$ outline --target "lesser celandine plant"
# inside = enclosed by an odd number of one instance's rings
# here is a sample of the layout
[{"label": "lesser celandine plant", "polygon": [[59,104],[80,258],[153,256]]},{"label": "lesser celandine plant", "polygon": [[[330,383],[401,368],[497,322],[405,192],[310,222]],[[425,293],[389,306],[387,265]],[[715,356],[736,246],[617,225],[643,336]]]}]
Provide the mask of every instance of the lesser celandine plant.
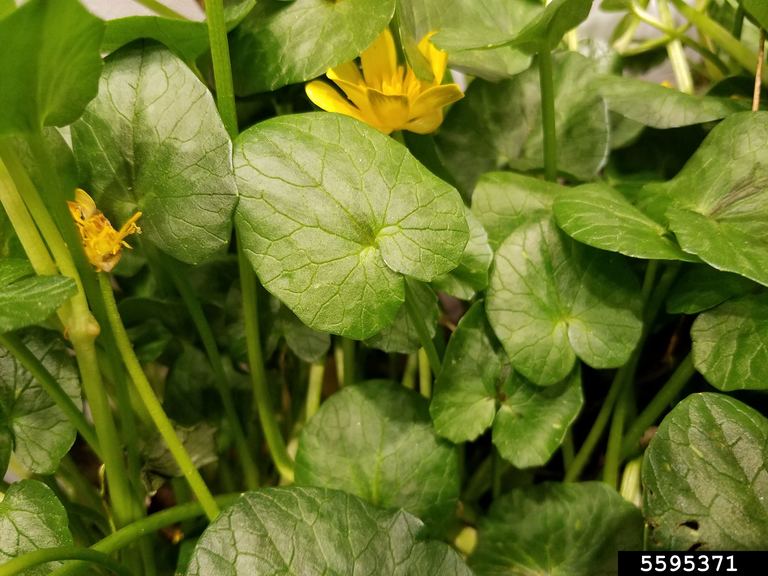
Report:
[{"label": "lesser celandine plant", "polygon": [[[768,320],[768,113],[763,111],[764,43],[768,14],[762,0],[472,0],[205,0],[206,22],[187,21],[158,1],[140,1],[158,14],[102,22],[75,0],[0,0],[0,467],[6,473],[0,504],[0,575],[91,574],[171,575],[376,574],[380,575],[615,574],[618,550],[755,550],[768,544]],[[600,10],[620,16],[609,42],[585,37],[579,24]],[[661,61],[671,65],[664,85],[636,77]]]}]

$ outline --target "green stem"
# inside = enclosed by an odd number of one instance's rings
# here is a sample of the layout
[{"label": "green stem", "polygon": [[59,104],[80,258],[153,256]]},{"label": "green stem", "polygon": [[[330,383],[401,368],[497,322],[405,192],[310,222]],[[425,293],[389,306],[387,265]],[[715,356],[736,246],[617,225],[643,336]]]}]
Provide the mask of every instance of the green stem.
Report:
[{"label": "green stem", "polygon": [[[658,260],[651,260],[647,262],[641,293],[641,303],[643,314],[643,326],[640,341],[623,371],[625,380],[614,411],[610,426],[603,470],[603,481],[616,489],[618,481],[619,469],[621,462],[621,447],[628,414],[634,402],[634,379],[640,355],[658,310],[657,298],[652,301],[660,264]],[[665,295],[668,288],[669,274],[665,274],[658,284]]]},{"label": "green stem", "polygon": [[578,479],[589,460],[607,425],[615,403],[623,387],[627,365],[617,371],[608,393],[598,414],[584,442],[575,457],[570,468],[567,469],[564,479],[565,482],[572,482]]},{"label": "green stem", "polygon": [[[76,354],[83,390],[89,404],[109,482],[111,499],[117,523],[121,526],[134,518],[133,500],[123,458],[123,452],[99,368],[94,341],[99,333],[99,327],[90,310],[79,273],[68,247],[36,189],[14,151],[6,142],[0,145],[0,153],[35,224],[40,231],[61,273],[72,278],[78,290],[69,303],[60,309],[62,319]],[[30,146],[41,164],[47,168],[53,182],[58,185],[57,177],[41,134],[32,134],[29,139]]]},{"label": "green stem", "polygon": [[230,135],[234,140],[238,133],[237,117],[228,44],[227,33],[222,0],[205,0],[211,55],[213,65],[217,104],[223,122]]},{"label": "green stem", "polygon": [[224,409],[225,415],[229,423],[237,449],[244,476],[245,483],[247,490],[255,490],[259,485],[259,472],[254,460],[238,415],[228,379],[225,372],[223,362],[213,332],[204,312],[201,304],[189,283],[183,278],[184,274],[177,262],[171,258],[163,255],[160,258],[164,266],[169,270],[171,278],[185,305],[194,323],[202,342],[214,374],[214,381]]},{"label": "green stem", "polygon": [[318,410],[320,405],[323,386],[323,382],[325,373],[325,357],[323,359],[310,365],[308,381],[308,387],[306,400],[305,419],[308,422]]},{"label": "green stem", "polygon": [[641,9],[633,6],[631,10],[638,10],[634,13],[638,20],[651,26],[663,33],[662,37],[649,39],[633,46],[629,46],[618,52],[625,56],[630,56],[642,54],[665,46],[675,40],[692,49],[711,62],[724,74],[729,74],[729,67],[720,57],[709,49],[686,34],[692,24],[688,22],[676,28],[668,27],[648,13]]},{"label": "green stem", "polygon": [[646,429],[654,424],[679,394],[696,372],[690,352],[680,363],[674,373],[630,426],[625,434],[622,446],[622,455],[626,457],[632,454],[636,449],[638,443]]},{"label": "green stem", "polygon": [[[667,52],[675,75],[678,88],[682,93],[693,94],[694,90],[694,85],[689,64],[686,57],[682,43],[678,40],[674,40],[667,44]],[[674,27],[674,21],[667,0],[657,0],[658,10],[663,24],[670,28]]]},{"label": "green stem", "polygon": [[27,209],[4,162],[0,159],[0,201],[36,273],[40,275],[57,275],[58,270]]},{"label": "green stem", "polygon": [[745,46],[718,23],[711,19],[704,13],[700,12],[689,6],[682,0],[671,0],[679,12],[690,21],[704,34],[710,37],[717,46],[727,52],[738,64],[751,73],[755,71],[757,66],[757,58],[756,54]]},{"label": "green stem", "polygon": [[402,385],[406,388],[411,389],[415,389],[415,378],[419,363],[418,360],[418,353],[408,354],[402,380]]},{"label": "green stem", "polygon": [[238,244],[238,257],[246,337],[247,353],[255,404],[263,432],[274,463],[281,476],[287,481],[292,482],[294,477],[293,463],[287,451],[284,440],[275,417],[267,384],[262,352],[259,327],[258,304],[258,295],[255,275],[239,242]]},{"label": "green stem", "polygon": [[428,355],[424,348],[420,348],[418,352],[419,385],[419,390],[422,396],[428,399],[432,396],[432,375],[430,369],[430,363]]},{"label": "green stem", "polygon": [[18,337],[12,333],[0,334],[0,345],[9,350],[33,376],[39,383],[45,392],[64,413],[93,451],[101,458],[101,453],[96,435],[93,428],[87,421],[82,413],[55,379],[40,361]]},{"label": "green stem", "polygon": [[545,178],[550,181],[555,181],[557,177],[557,147],[554,80],[552,54],[545,48],[539,54],[539,75],[540,81],[543,139]]},{"label": "green stem", "polygon": [[179,13],[161,3],[157,0],[134,0],[139,4],[145,7],[159,15],[167,18],[178,19],[185,19],[185,17]]},{"label": "green stem", "polygon": [[354,384],[356,380],[356,363],[355,356],[356,348],[355,341],[346,337],[342,337],[341,341],[342,343],[342,380],[339,385],[345,386]]},{"label": "green stem", "polygon": [[108,320],[114,334],[116,343],[128,372],[143,403],[173,457],[211,521],[219,514],[219,509],[187,451],[178,437],[145,375],[131,344],[120,317],[107,273],[99,273],[99,283],[107,310]]},{"label": "green stem", "polygon": [[[603,471],[603,481],[615,489],[617,486],[621,452],[621,445],[628,411],[632,396],[632,387],[625,383],[618,399],[611,421]],[[632,379],[628,376],[627,381]]]},{"label": "green stem", "polygon": [[642,505],[641,486],[641,481],[642,457],[639,457],[626,464],[622,476],[619,492],[623,498],[640,509]]},{"label": "green stem", "polygon": [[442,367],[441,360],[433,340],[430,336],[427,327],[421,314],[416,305],[416,300],[414,291],[410,283],[411,279],[406,279],[405,288],[405,301],[406,311],[417,332],[421,344],[426,354],[433,373],[437,379]]},{"label": "green stem", "polygon": [[[188,503],[169,508],[143,518],[123,527],[94,544],[90,549],[104,554],[110,554],[130,545],[135,541],[166,527],[182,522],[196,518],[204,514],[202,506],[198,503]],[[217,504],[222,508],[232,505],[240,498],[241,494],[220,495],[215,498]],[[66,576],[77,572],[81,567],[81,563],[73,563],[62,567],[51,574],[51,576]]]},{"label": "green stem", "polygon": [[69,546],[68,547],[48,548],[36,550],[15,558],[0,566],[0,576],[12,576],[23,573],[28,570],[46,563],[56,561],[77,559],[100,565],[121,576],[132,576],[130,570],[103,553],[91,549]]}]

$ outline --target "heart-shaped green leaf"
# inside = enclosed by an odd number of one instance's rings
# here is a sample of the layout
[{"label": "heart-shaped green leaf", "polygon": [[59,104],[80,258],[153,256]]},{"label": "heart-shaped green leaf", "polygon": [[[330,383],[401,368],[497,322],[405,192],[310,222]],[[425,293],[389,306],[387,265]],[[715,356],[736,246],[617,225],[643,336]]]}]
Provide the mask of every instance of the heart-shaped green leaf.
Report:
[{"label": "heart-shaped green leaf", "polygon": [[[51,489],[43,483],[36,480],[22,480],[9,486],[0,504],[0,564],[29,552],[39,549],[73,545],[73,539],[68,527],[68,514]],[[49,562],[23,571],[24,576],[47,576],[60,566],[62,562]]]},{"label": "heart-shaped green leaf", "polygon": [[73,145],[78,163],[89,192],[108,216],[115,216],[118,223],[125,222],[137,209],[143,213],[139,223],[146,238],[177,259],[190,263],[198,263],[224,250],[230,239],[232,214],[237,198],[232,172],[231,143],[217,112],[212,96],[191,70],[172,53],[158,46],[132,45],[113,54],[107,61],[100,85],[98,97],[90,103],[82,118],[72,126]]},{"label": "heart-shaped green leaf", "polygon": [[19,259],[2,259],[0,263],[0,333],[2,333],[43,322],[50,316],[76,292],[75,282],[71,278],[59,276],[36,276],[28,261]]},{"label": "heart-shaped green leaf", "polygon": [[598,82],[598,91],[606,100],[610,110],[630,119],[648,126],[661,129],[674,128],[719,120],[731,114],[745,110],[745,104],[731,99],[692,95],[654,83],[637,79],[612,75],[601,76]]},{"label": "heart-shaped green leaf", "polygon": [[764,292],[758,295],[747,296],[726,302],[699,315],[691,329],[694,365],[714,387],[724,391],[743,389],[768,389],[768,294]]},{"label": "heart-shaped green leaf", "polygon": [[346,0],[338,2],[326,0],[295,0],[289,3],[272,0],[260,0],[230,36],[232,66],[236,92],[241,95],[270,91],[285,85],[311,79],[325,73],[327,69],[355,58],[370,45],[392,19],[396,0]]},{"label": "heart-shaped green leaf", "polygon": [[493,424],[493,441],[502,456],[518,468],[544,465],[560,445],[568,428],[579,413],[582,403],[581,385],[578,370],[561,384],[545,388],[532,384],[511,370],[505,354],[488,326],[482,302],[477,302],[462,318],[447,347],[443,368],[436,382],[430,409],[436,432],[454,442],[472,441]]},{"label": "heart-shaped green leaf", "polygon": [[479,576],[552,576],[611,576],[617,573],[617,550],[638,550],[642,548],[643,520],[639,510],[620,496],[614,489],[603,483],[595,482],[566,484],[548,483],[515,490],[495,501],[487,518],[480,524],[477,547],[470,559],[470,565]]},{"label": "heart-shaped green leaf", "polygon": [[519,227],[503,242],[496,253],[486,303],[489,321],[508,354],[514,368],[537,385],[551,385],[561,381],[571,372],[578,357],[594,368],[618,367],[625,363],[639,341],[641,331],[639,286],[633,273],[623,258],[576,243],[558,230],[550,217]]},{"label": "heart-shaped green leaf", "polygon": [[[516,171],[534,171],[543,169],[543,143],[540,90],[538,70],[535,66],[511,79],[496,83],[475,80],[466,91],[466,97],[454,105],[448,113],[436,140],[446,166],[465,195],[469,196],[479,176],[486,172],[508,167]],[[580,180],[591,180],[603,165],[609,150],[609,128],[605,103],[596,91],[594,62],[575,53],[555,55],[554,68],[558,169]]]},{"label": "heart-shaped green leaf", "polygon": [[426,540],[418,534],[424,526],[418,519],[403,511],[392,512],[378,509],[350,494],[330,489],[289,487],[285,488],[270,488],[244,494],[239,501],[224,511],[203,533],[192,555],[187,576],[273,576],[279,574],[330,574],[346,575],[383,574],[394,576],[473,576],[459,555],[444,543]]},{"label": "heart-shaped green leaf", "polygon": [[[75,427],[34,378],[15,358],[10,352],[0,346],[0,413],[5,425],[11,431],[14,441],[14,453],[19,462],[30,471],[41,474],[51,474],[55,472],[61,459],[65,456],[74,443],[76,432]],[[35,330],[28,333],[24,338],[24,343],[52,375],[78,408],[82,407],[78,374],[74,361],[59,338],[54,333]]]},{"label": "heart-shaped green leaf", "polygon": [[682,250],[668,235],[667,229],[643,213],[614,188],[602,183],[594,183],[568,189],[558,196],[554,204],[554,212],[558,225],[574,239],[594,247],[638,258],[666,260],[698,260]]},{"label": "heart-shaped green leaf", "polygon": [[472,196],[472,211],[487,231],[489,244],[495,250],[518,227],[530,221],[538,220],[551,214],[553,203],[557,195],[567,189],[555,183],[508,172],[485,173],[480,179]]},{"label": "heart-shaped green leaf", "polygon": [[469,236],[462,200],[456,191],[422,166],[401,145],[372,128],[349,117],[326,113],[313,113],[273,118],[242,133],[235,146],[235,167],[240,197],[235,219],[244,250],[265,287],[287,305],[304,322],[313,328],[359,339],[370,337],[392,322],[404,299],[404,275],[428,282],[458,266]]},{"label": "heart-shaped green leaf", "polygon": [[476,0],[469,2],[458,0],[449,0],[441,2],[399,0],[397,10],[401,24],[406,24],[410,36],[420,40],[427,33],[438,31],[432,42],[448,53],[450,67],[492,81],[510,77],[527,69],[531,60],[529,55],[508,46],[491,49],[481,48],[494,41],[501,43],[515,35],[543,9],[540,4],[526,0]]},{"label": "heart-shaped green leaf", "polygon": [[768,420],[749,406],[725,395],[706,393],[692,395],[681,402],[665,417],[646,451],[642,469],[642,479],[644,487],[644,512],[650,529],[650,545],[668,550],[762,550],[768,540]]},{"label": "heart-shaped green leaf", "polygon": [[[417,329],[407,311],[406,307],[402,306],[391,324],[370,338],[365,340],[365,345],[391,353],[411,354],[418,351],[421,345]],[[413,282],[413,291],[407,293],[406,298],[412,293],[414,298],[416,307],[419,311],[430,337],[434,337],[440,312],[436,295],[428,285],[417,282]]]},{"label": "heart-shaped green leaf", "polygon": [[99,50],[104,29],[103,22],[91,14],[76,0],[31,0],[0,20],[0,36],[3,42],[3,49],[0,53],[0,75],[3,79],[3,87],[0,91],[0,135],[37,131],[44,126],[64,126],[77,119],[88,102],[96,95],[102,64]]},{"label": "heart-shaped green leaf", "polygon": [[435,436],[429,416],[427,401],[416,393],[397,384],[384,381],[370,381],[343,389],[329,398],[302,431],[296,458],[296,484],[340,489],[355,495],[377,506],[387,508],[402,508],[423,519],[441,524],[453,515],[459,492],[458,455],[456,448]]},{"label": "heart-shaped green leaf", "polygon": [[673,201],[666,213],[670,226],[682,248],[718,269],[737,273],[768,286],[768,156],[768,112],[749,112],[730,115],[712,131],[680,173],[672,181],[656,187]]},{"label": "heart-shaped green leaf", "polygon": [[454,270],[433,280],[432,285],[435,289],[461,299],[468,300],[472,299],[476,293],[485,289],[488,284],[489,270],[493,257],[493,252],[490,247],[487,233],[480,222],[469,209],[465,209],[465,215],[469,229],[469,239],[459,264]]}]

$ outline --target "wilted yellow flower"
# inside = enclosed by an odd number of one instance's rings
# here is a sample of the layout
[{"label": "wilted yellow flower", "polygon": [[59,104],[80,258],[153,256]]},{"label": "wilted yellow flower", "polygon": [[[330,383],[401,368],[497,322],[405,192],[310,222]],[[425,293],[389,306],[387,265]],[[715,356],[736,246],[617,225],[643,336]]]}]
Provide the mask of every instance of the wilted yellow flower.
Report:
[{"label": "wilted yellow flower", "polygon": [[128,235],[142,231],[135,223],[143,213],[139,212],[135,213],[117,232],[110,222],[96,206],[94,200],[84,191],[78,188],[75,192],[75,201],[68,201],[68,207],[79,231],[86,256],[90,262],[97,270],[109,272],[116,266],[121,257],[122,247],[131,248],[124,240]]},{"label": "wilted yellow flower", "polygon": [[306,93],[313,103],[325,110],[348,115],[367,123],[386,134],[399,130],[406,130],[422,134],[430,133],[436,130],[443,120],[442,107],[463,98],[463,92],[457,84],[441,85],[447,63],[447,54],[437,48],[430,42],[430,33],[419,42],[418,49],[429,63],[434,77],[432,81],[421,81],[409,66],[399,65],[394,40],[390,30],[386,29],[361,55],[362,73],[354,61],[346,63],[328,70],[327,75],[345,94],[346,98],[326,82],[314,81],[307,84]]}]

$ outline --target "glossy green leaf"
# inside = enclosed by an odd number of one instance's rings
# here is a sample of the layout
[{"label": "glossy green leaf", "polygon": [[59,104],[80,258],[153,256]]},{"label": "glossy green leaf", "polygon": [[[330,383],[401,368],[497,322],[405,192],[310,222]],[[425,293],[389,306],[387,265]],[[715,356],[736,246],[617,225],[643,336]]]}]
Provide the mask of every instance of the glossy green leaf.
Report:
[{"label": "glossy green leaf", "polygon": [[495,501],[487,518],[480,524],[477,547],[470,559],[470,565],[478,576],[608,576],[617,574],[618,550],[642,550],[643,520],[639,510],[625,500],[612,488],[600,481],[564,484],[547,483],[515,490]]},{"label": "glossy green leaf", "polygon": [[[23,554],[39,549],[73,545],[73,539],[68,527],[67,513],[52,490],[44,484],[36,480],[22,480],[9,486],[0,504],[0,565]],[[50,562],[24,571],[24,576],[47,576],[63,564],[59,562]]]},{"label": "glossy green leaf", "polygon": [[666,308],[669,313],[676,314],[695,314],[714,307],[732,298],[742,296],[762,289],[759,285],[742,276],[717,270],[707,265],[697,265],[684,270],[676,280],[671,289],[666,302]]},{"label": "glossy green leaf", "polygon": [[691,329],[694,365],[714,387],[724,391],[743,389],[768,390],[768,294],[764,292],[758,295],[747,296],[726,302],[698,316]]},{"label": "glossy green leaf", "polygon": [[436,382],[430,411],[437,433],[456,443],[473,440],[493,424],[493,441],[502,456],[518,468],[540,466],[546,463],[561,443],[569,426],[579,413],[582,403],[581,385],[578,369],[563,383],[548,387],[538,387],[512,371],[505,354],[486,321],[483,303],[478,301],[462,318],[447,347],[442,370]]},{"label": "glossy green leaf", "polygon": [[768,175],[765,169],[768,164],[768,112],[748,113],[730,115],[712,131],[691,159],[674,179],[659,187],[674,202],[666,214],[680,246],[686,251],[695,254],[717,269],[738,273],[764,285],[768,285]]},{"label": "glossy green leaf", "polygon": [[606,100],[610,110],[630,119],[648,126],[661,129],[674,128],[719,120],[731,114],[745,110],[744,103],[731,99],[691,95],[654,83],[637,79],[612,75],[601,76],[598,82],[598,91]]},{"label": "glossy green leaf", "polygon": [[470,300],[476,293],[485,289],[488,284],[489,270],[493,257],[493,252],[489,244],[488,235],[480,222],[469,209],[465,209],[465,215],[469,229],[470,236],[463,255],[458,266],[450,272],[433,280],[432,285],[436,290],[443,292],[464,300]]},{"label": "glossy green leaf", "polygon": [[569,428],[580,412],[583,404],[580,370],[576,368],[568,377],[556,385],[545,387],[535,385],[516,373],[506,380],[502,388],[503,401],[499,409],[493,428],[493,441],[502,456],[518,469],[545,465],[562,443]]},{"label": "glossy green leaf", "polygon": [[103,32],[103,23],[89,12],[76,0],[32,0],[0,20],[0,36],[3,42],[3,49],[0,53],[0,75],[3,79],[3,88],[0,92],[0,135],[35,131],[45,126],[64,126],[77,119],[88,102],[96,95],[102,64],[99,49]]},{"label": "glossy green leaf", "polygon": [[156,40],[164,45],[178,56],[188,62],[194,62],[196,58],[206,52],[209,47],[208,33],[206,23],[197,21],[167,18],[156,16],[130,16],[107,21],[102,46],[103,51],[110,53],[135,40],[146,39]]},{"label": "glossy green leaf", "polygon": [[[465,98],[451,108],[436,138],[439,149],[447,167],[465,195],[469,196],[477,180],[483,173],[503,168],[519,171],[537,171],[543,169],[543,142],[538,68],[534,67],[511,79],[497,83],[476,80],[467,89]],[[575,53],[555,54],[554,71],[558,165],[560,171],[579,180],[591,180],[604,164],[609,150],[609,131],[607,110],[594,85],[596,75],[593,62]]]},{"label": "glossy green leaf", "polygon": [[487,325],[483,302],[476,302],[461,319],[447,346],[443,362],[443,367],[435,383],[430,409],[436,433],[456,443],[474,440],[493,424],[500,399],[499,390],[511,371],[503,351]]},{"label": "glossy green leaf", "polygon": [[418,163],[404,147],[372,128],[348,117],[324,112],[272,118],[245,131],[236,142],[235,161],[240,199],[236,214],[236,223],[244,250],[266,289],[273,293],[310,327],[359,339],[368,338],[392,322],[404,299],[403,275],[427,282],[458,266],[469,236],[462,202],[457,192]]},{"label": "glossy green leaf", "polygon": [[100,85],[98,97],[90,103],[83,116],[72,128],[74,150],[85,186],[98,205],[117,226],[139,209],[143,214],[139,222],[144,237],[175,258],[190,263],[199,263],[224,250],[230,239],[232,214],[237,198],[232,170],[231,143],[217,112],[212,96],[191,70],[178,58],[163,48],[147,44],[130,46],[112,55],[107,61]]},{"label": "glossy green leaf", "polygon": [[[14,454],[21,464],[30,471],[41,474],[51,474],[55,472],[62,457],[66,455],[75,441],[76,431],[74,426],[28,371],[20,364],[10,352],[0,347],[0,413],[4,414],[5,424],[12,431],[14,442]],[[78,408],[82,407],[79,379],[74,359],[59,338],[52,333],[35,330],[24,336],[24,343],[52,375]]]},{"label": "glossy green leaf", "polygon": [[517,228],[528,222],[550,216],[556,196],[567,189],[557,184],[509,172],[485,173],[479,180],[472,196],[472,211],[486,230],[490,246],[496,250],[507,237]]},{"label": "glossy green leaf", "polygon": [[269,488],[244,494],[239,501],[224,511],[204,532],[193,554],[186,576],[274,576],[292,574],[333,574],[355,576],[382,574],[394,576],[473,576],[459,555],[444,543],[424,540],[419,534],[423,526],[418,519],[403,511],[392,512],[378,509],[347,493],[329,489],[289,487],[285,488]]},{"label": "glossy green leaf", "polygon": [[642,324],[639,317],[640,301],[639,287],[632,271],[621,257],[594,249],[575,242],[558,230],[549,218],[519,227],[502,244],[496,253],[486,303],[489,320],[516,370],[538,385],[552,385],[564,379],[573,369],[577,356],[594,368],[618,367],[625,363],[639,341]]},{"label": "glossy green leaf", "polygon": [[666,260],[698,260],[682,250],[674,241],[666,228],[643,213],[618,191],[604,183],[592,183],[569,189],[558,196],[554,204],[554,213],[559,227],[576,240],[594,247],[623,254],[627,256],[638,258]]},{"label": "glossy green leaf", "polygon": [[1,259],[0,264],[0,334],[24,327],[42,323],[49,317],[76,292],[75,282],[71,278],[60,276],[36,276],[28,261],[19,259]]},{"label": "glossy green leaf", "polygon": [[754,18],[763,29],[768,29],[768,4],[761,0],[739,0],[747,13]]},{"label": "glossy green leaf", "polygon": [[768,420],[748,405],[725,395],[706,393],[692,395],[681,402],[665,417],[645,454],[642,470],[644,490],[644,513],[649,524],[651,546],[669,550],[763,550],[768,539]]},{"label": "glossy green leaf", "polygon": [[336,2],[325,0],[295,0],[289,3],[272,0],[261,0],[230,35],[232,66],[236,92],[240,95],[269,91],[288,84],[309,80],[325,73],[328,68],[354,59],[375,40],[392,19],[396,0],[347,0]]},{"label": "glossy green leaf", "polygon": [[438,438],[431,426],[427,401],[415,392],[388,381],[371,381],[346,387],[329,398],[302,431],[296,456],[296,484],[341,489],[382,508],[402,508],[426,521],[441,523],[452,517],[459,493],[458,454],[454,446]]},{"label": "glossy green leaf", "polygon": [[[365,345],[391,353],[409,354],[418,351],[421,345],[417,329],[407,311],[403,305],[398,312],[393,322],[377,334],[365,340]],[[419,282],[413,284],[413,293],[416,306],[420,313],[429,333],[430,337],[434,337],[440,312],[436,295],[428,285]]]},{"label": "glossy green leaf", "polygon": [[448,53],[450,67],[489,80],[508,78],[527,69],[531,61],[530,56],[511,47],[483,48],[494,39],[498,42],[502,42],[518,33],[543,8],[534,0],[474,0],[470,2],[459,0],[448,0],[443,2],[398,0],[398,9],[401,21],[407,23],[410,34],[418,40],[429,32],[438,31],[432,42]]}]

